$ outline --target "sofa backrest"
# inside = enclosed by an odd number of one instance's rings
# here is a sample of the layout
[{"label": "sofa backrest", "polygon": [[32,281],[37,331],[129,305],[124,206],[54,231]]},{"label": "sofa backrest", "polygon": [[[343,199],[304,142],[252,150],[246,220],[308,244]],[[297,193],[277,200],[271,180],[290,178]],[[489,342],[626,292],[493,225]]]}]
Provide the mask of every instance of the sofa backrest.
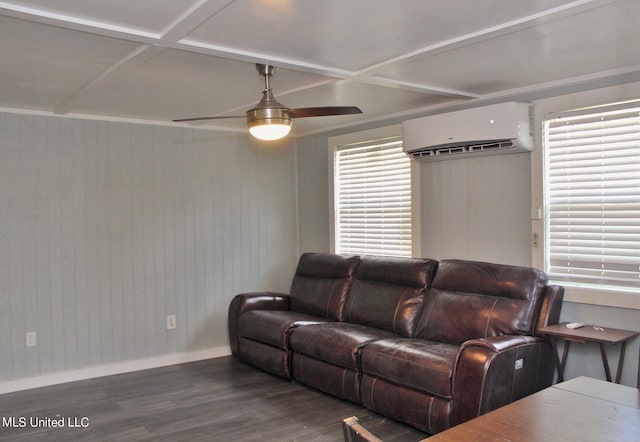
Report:
[{"label": "sofa backrest", "polygon": [[353,277],[361,261],[360,256],[345,256],[332,254],[314,253],[306,253],[301,255],[292,283],[290,294],[290,307],[291,311],[316,315],[339,321],[343,319],[343,311],[347,295],[351,287]]},{"label": "sofa backrest", "polygon": [[373,327],[394,332],[402,336],[412,337],[419,314],[422,309],[424,295],[433,278],[437,265],[437,261],[428,259],[381,257],[365,256],[356,273],[345,307],[344,321]]},{"label": "sofa backrest", "polygon": [[536,269],[506,265],[460,260],[441,260],[429,292],[425,297],[424,308],[416,330],[416,337],[429,340],[453,344],[462,344],[465,340],[502,335],[533,335],[543,295],[546,288],[547,278],[546,274]]}]

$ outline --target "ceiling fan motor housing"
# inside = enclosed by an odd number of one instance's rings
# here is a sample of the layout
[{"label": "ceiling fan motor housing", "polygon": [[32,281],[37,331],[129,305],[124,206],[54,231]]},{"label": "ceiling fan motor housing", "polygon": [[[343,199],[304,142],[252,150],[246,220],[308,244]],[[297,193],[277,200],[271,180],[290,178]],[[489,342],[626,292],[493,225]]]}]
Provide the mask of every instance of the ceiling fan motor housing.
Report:
[{"label": "ceiling fan motor housing", "polygon": [[279,124],[290,125],[292,121],[287,108],[255,108],[247,111],[247,124],[249,128],[257,125],[272,124]]},{"label": "ceiling fan motor housing", "polygon": [[247,126],[250,128],[259,125],[275,124],[286,125],[291,125],[292,121],[291,117],[289,113],[289,109],[281,104],[273,97],[271,89],[268,86],[263,92],[263,96],[260,102],[253,108],[246,112],[247,120]]}]

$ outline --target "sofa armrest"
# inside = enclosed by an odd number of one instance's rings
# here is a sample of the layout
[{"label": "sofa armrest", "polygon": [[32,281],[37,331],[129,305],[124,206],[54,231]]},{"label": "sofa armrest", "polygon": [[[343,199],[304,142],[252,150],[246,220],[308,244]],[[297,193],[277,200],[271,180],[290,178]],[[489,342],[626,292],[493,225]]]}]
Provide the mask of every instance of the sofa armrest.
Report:
[{"label": "sofa armrest", "polygon": [[536,336],[542,336],[537,330],[550,325],[554,325],[558,323],[562,306],[564,293],[564,287],[556,285],[547,286],[543,296],[535,331]]},{"label": "sofa armrest", "polygon": [[288,311],[290,308],[290,298],[288,294],[273,292],[254,292],[236,295],[230,304],[228,312],[228,328],[231,351],[233,355],[237,355],[239,346],[238,324],[240,316],[248,311],[255,310],[281,310]]},{"label": "sofa armrest", "polygon": [[453,388],[451,426],[461,423],[538,391],[551,385],[553,379],[554,367],[550,345],[543,338],[528,336],[515,336],[507,335],[466,341],[461,345],[455,364],[452,382]]}]

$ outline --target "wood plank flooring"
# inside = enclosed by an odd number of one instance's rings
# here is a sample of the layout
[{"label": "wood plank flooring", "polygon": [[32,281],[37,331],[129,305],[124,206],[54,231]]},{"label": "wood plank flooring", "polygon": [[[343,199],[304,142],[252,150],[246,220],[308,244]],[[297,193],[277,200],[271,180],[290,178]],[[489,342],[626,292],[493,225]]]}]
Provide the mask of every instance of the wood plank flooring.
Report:
[{"label": "wood plank flooring", "polygon": [[[141,440],[174,441],[342,441],[341,419],[354,415],[370,431],[387,442],[398,441],[416,441],[428,436],[413,428],[371,412],[358,405],[332,397],[294,382],[282,379],[240,362],[232,356],[76,382],[7,394],[0,396],[0,440],[5,441],[134,441]],[[64,428],[52,428],[54,422],[63,422]]]}]

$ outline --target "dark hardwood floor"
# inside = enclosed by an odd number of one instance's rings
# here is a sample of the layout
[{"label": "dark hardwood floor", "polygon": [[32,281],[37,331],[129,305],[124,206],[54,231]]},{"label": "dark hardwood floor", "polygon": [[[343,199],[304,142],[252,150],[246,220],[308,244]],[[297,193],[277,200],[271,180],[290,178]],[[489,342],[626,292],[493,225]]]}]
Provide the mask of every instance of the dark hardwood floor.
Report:
[{"label": "dark hardwood floor", "polygon": [[[294,382],[285,380],[239,362],[230,357],[214,359],[76,382],[0,395],[0,441],[70,440],[89,441],[124,441],[147,440],[174,441],[343,441],[341,422],[343,418],[355,415],[367,429],[385,441],[416,441],[427,436],[415,429],[371,412],[358,405],[329,396]],[[52,428],[56,422],[62,422],[65,428]]]}]

